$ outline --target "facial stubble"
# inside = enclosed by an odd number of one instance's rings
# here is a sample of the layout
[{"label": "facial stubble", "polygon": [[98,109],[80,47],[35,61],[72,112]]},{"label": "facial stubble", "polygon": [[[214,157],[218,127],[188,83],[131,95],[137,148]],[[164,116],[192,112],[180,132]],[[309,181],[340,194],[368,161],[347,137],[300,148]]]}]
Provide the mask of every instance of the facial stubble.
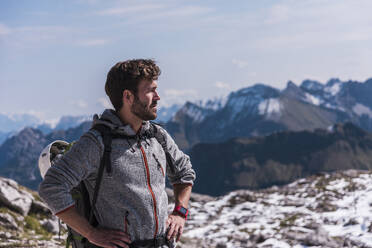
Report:
[{"label": "facial stubble", "polygon": [[146,103],[141,102],[138,96],[134,95],[134,101],[131,107],[131,112],[139,118],[145,121],[149,120],[153,120],[156,119],[157,116],[156,111],[152,112],[151,109],[151,108],[158,103],[156,101],[153,101],[149,107],[148,107]]}]

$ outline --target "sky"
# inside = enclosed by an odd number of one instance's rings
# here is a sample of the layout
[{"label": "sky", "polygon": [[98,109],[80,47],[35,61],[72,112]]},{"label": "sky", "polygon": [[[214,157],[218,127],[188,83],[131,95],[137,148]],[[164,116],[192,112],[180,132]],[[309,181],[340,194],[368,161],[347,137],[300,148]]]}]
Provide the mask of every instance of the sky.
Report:
[{"label": "sky", "polygon": [[325,83],[331,78],[364,81],[372,76],[371,66],[372,58],[372,0],[236,0],[232,1],[220,0],[163,0],[159,1],[139,0],[65,0],[0,0],[0,113],[14,114],[31,113],[45,119],[57,118],[63,115],[78,115],[99,113],[111,105],[103,90],[108,70],[117,62],[137,58],[151,58],[156,60],[162,71],[158,82],[161,106],[169,106],[174,103],[209,99],[227,94],[232,91],[260,83],[283,89],[289,80],[299,85],[304,79],[312,79]]}]

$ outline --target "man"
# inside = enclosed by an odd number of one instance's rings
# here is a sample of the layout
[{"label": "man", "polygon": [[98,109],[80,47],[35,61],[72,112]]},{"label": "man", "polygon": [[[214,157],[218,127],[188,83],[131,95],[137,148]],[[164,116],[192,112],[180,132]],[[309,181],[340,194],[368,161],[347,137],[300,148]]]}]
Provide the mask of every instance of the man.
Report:
[{"label": "man", "polygon": [[[157,80],[161,71],[154,61],[140,59],[120,62],[113,66],[108,74],[105,89],[116,111],[106,109],[99,119],[95,117],[93,124],[102,124],[108,126],[112,132],[123,135],[128,138],[113,139],[111,147],[111,161],[112,173],[104,173],[94,213],[98,222],[98,227],[94,227],[76,211],[70,190],[83,180],[87,188],[91,199],[97,176],[97,172],[103,153],[103,142],[100,133],[93,129],[84,134],[74,146],[57,162],[48,170],[39,188],[39,193],[41,197],[48,205],[53,213],[72,228],[97,246],[110,248],[123,247],[133,247],[128,244],[139,243],[153,245],[151,241],[165,235],[168,240],[179,239],[183,231],[186,219],[186,213],[193,183],[195,179],[195,174],[187,155],[180,151],[170,135],[161,127],[157,125],[157,132],[163,136],[166,148],[170,155],[171,164],[167,163],[165,152],[158,140],[149,134],[153,131],[154,124],[150,124],[149,120],[154,120],[157,116],[157,103],[160,99],[157,90]],[[165,175],[173,186],[176,208],[168,217],[167,208],[168,202],[165,190]]]}]

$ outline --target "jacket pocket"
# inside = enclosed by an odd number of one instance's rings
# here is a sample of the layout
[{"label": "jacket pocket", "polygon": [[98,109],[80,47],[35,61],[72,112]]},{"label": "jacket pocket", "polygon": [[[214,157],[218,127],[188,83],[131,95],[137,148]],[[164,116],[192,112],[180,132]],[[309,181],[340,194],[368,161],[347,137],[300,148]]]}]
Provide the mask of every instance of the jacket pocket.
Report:
[{"label": "jacket pocket", "polygon": [[165,177],[165,173],[164,170],[155,154],[153,152],[153,156],[156,162],[157,166],[157,167],[161,172],[163,176],[164,177]]}]

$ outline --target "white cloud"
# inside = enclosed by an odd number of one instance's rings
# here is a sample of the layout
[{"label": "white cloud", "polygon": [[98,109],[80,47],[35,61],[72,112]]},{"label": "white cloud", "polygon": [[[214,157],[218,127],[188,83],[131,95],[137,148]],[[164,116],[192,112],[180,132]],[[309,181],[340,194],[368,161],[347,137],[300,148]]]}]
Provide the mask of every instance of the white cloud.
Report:
[{"label": "white cloud", "polygon": [[77,42],[78,45],[83,46],[99,46],[104,45],[109,43],[111,41],[104,39],[93,39],[89,40],[84,40]]},{"label": "white cloud", "polygon": [[75,106],[79,108],[86,108],[88,105],[85,101],[80,99],[80,100],[71,101],[70,103]]},{"label": "white cloud", "polygon": [[233,59],[232,62],[233,64],[238,66],[240,68],[244,68],[248,66],[248,62],[246,61],[241,60],[237,59]]},{"label": "white cloud", "polygon": [[[170,18],[177,23],[177,27],[178,27],[186,24],[182,22],[182,18],[199,15],[204,18],[207,13],[212,11],[214,9],[196,5],[184,5],[182,6],[171,3],[155,4],[143,4],[128,6],[119,6],[114,8],[110,8],[94,13],[95,15],[108,16],[125,17],[125,23],[128,25],[136,25],[139,23],[152,21],[159,20],[166,20],[169,27]],[[187,20],[187,24],[192,20]],[[176,25],[175,22],[171,24]]]},{"label": "white cloud", "polygon": [[185,7],[174,9],[170,9],[170,10],[159,13],[162,16],[178,16],[176,17],[183,16],[188,16],[200,14],[204,14],[211,11],[213,9],[197,6],[183,6]]},{"label": "white cloud", "polygon": [[18,27],[13,29],[12,39],[24,45],[39,44],[46,42],[48,43],[55,42],[61,43],[62,42],[67,42],[72,43],[72,40],[77,39],[75,37],[81,33],[80,31],[74,28],[67,27],[63,26],[24,26]]},{"label": "white cloud", "polygon": [[103,107],[107,109],[109,108],[113,108],[113,107],[110,101],[108,101],[110,100],[104,97],[101,98],[99,98],[98,101]]},{"label": "white cloud", "polygon": [[177,97],[192,96],[196,96],[197,94],[198,93],[194,90],[180,90],[172,89],[169,89],[165,90],[165,96],[170,97]]},{"label": "white cloud", "polygon": [[231,88],[229,84],[219,81],[218,80],[215,84],[216,87],[220,89],[229,89]]},{"label": "white cloud", "polygon": [[129,14],[133,13],[137,13],[144,12],[149,11],[147,12],[158,10],[164,7],[164,6],[156,4],[141,4],[143,5],[139,5],[124,7],[119,7],[106,9],[98,12],[96,14],[100,15],[113,16],[117,16]]},{"label": "white cloud", "polygon": [[30,110],[25,113],[35,116],[40,119],[44,119],[45,117],[45,113],[40,111],[32,110]]},{"label": "white cloud", "polygon": [[1,23],[0,24],[0,35],[6,35],[10,33],[11,31],[11,29],[7,26]]},{"label": "white cloud", "polygon": [[268,17],[267,18],[264,22],[267,24],[276,24],[281,22],[286,21],[289,19],[290,10],[288,6],[284,5],[275,5],[270,8]]},{"label": "white cloud", "polygon": [[77,3],[83,4],[87,4],[92,5],[97,3],[101,0],[76,0]]},{"label": "white cloud", "polygon": [[197,99],[199,95],[197,91],[192,89],[181,90],[173,89],[166,89],[163,94],[160,94],[161,99],[159,103],[159,105],[164,107],[168,107],[174,104],[182,104],[187,101],[193,101]]}]

